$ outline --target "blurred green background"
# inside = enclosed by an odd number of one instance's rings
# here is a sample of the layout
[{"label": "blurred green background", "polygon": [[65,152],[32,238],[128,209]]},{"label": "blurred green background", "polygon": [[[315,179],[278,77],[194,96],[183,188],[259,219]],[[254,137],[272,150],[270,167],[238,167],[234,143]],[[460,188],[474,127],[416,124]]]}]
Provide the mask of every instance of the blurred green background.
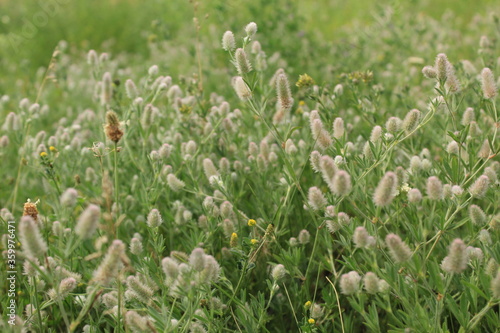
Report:
[{"label": "blurred green background", "polygon": [[191,45],[196,35],[193,20],[194,14],[200,19],[202,43],[205,51],[218,45],[220,37],[225,30],[241,31],[246,22],[254,21],[258,24],[260,32],[266,35],[266,51],[269,55],[278,49],[289,62],[293,62],[294,50],[292,45],[281,43],[279,34],[283,31],[299,36],[306,36],[312,46],[322,42],[335,42],[347,37],[345,28],[354,25],[369,25],[375,23],[379,14],[391,6],[397,16],[398,11],[409,11],[417,15],[426,15],[439,20],[449,11],[454,12],[456,29],[465,29],[475,14],[486,15],[496,0],[459,1],[455,0],[356,1],[334,0],[303,1],[259,0],[203,0],[197,5],[187,0],[88,0],[83,1],[69,0],[0,0],[0,90],[8,90],[14,80],[32,80],[38,68],[46,66],[54,48],[61,39],[67,41],[71,49],[83,51],[93,48],[100,52],[109,52],[114,55],[124,52],[133,53],[135,61],[146,59],[151,51],[151,44],[160,41],[169,41],[174,45],[182,44]]}]

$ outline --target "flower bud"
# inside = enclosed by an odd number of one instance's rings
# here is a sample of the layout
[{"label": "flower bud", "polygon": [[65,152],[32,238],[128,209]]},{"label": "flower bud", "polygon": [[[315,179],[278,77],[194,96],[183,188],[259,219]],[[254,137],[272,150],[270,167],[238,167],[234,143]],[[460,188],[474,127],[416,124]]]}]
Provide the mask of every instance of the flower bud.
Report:
[{"label": "flower bud", "polygon": [[143,246],[141,241],[139,238],[135,238],[135,237],[131,239],[130,248],[130,252],[133,254],[138,256],[142,254],[143,250]]},{"label": "flower bud", "polygon": [[301,230],[298,236],[298,240],[300,244],[304,245],[308,243],[309,243],[310,239],[310,234],[307,230],[303,229],[304,230]]},{"label": "flower bud", "polygon": [[167,175],[167,183],[170,188],[172,191],[177,192],[183,188],[184,188],[185,184],[184,182],[180,180],[172,173],[171,173]]}]

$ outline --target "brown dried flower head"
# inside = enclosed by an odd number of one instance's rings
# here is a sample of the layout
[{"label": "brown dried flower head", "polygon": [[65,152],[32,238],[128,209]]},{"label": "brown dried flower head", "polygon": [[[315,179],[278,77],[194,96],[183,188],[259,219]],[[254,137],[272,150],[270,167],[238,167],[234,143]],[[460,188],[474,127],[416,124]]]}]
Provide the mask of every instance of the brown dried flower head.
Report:
[{"label": "brown dried flower head", "polygon": [[106,114],[106,118],[105,133],[108,138],[112,141],[116,143],[118,143],[124,134],[120,127],[120,123],[118,117],[114,111],[108,111]]}]

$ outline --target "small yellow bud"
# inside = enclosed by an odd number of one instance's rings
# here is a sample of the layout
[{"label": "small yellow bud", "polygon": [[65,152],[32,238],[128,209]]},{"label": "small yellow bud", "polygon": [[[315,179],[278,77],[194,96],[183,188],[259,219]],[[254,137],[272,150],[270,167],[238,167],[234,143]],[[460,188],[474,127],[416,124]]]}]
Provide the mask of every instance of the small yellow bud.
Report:
[{"label": "small yellow bud", "polygon": [[233,232],[231,235],[230,240],[230,247],[236,247],[237,245],[238,236],[237,233]]},{"label": "small yellow bud", "polygon": [[251,241],[250,241],[252,245],[254,245],[260,242],[256,239],[251,239]]},{"label": "small yellow bud", "polygon": [[299,100],[299,106],[304,106],[305,105],[305,101],[301,100],[300,102]]},{"label": "small yellow bud", "polygon": [[256,221],[253,219],[249,219],[248,222],[248,226],[252,227],[256,225]]},{"label": "small yellow bud", "polygon": [[54,146],[50,146],[49,149],[51,152],[57,152],[57,150]]},{"label": "small yellow bud", "polygon": [[45,152],[41,152],[40,155],[40,157],[46,157],[47,155],[47,153]]},{"label": "small yellow bud", "polygon": [[305,308],[309,308],[312,304],[311,301],[306,301],[308,302],[305,302],[304,306]]},{"label": "small yellow bud", "polygon": [[309,320],[308,318],[308,323],[312,325],[313,324],[315,323],[315,319],[311,318]]}]

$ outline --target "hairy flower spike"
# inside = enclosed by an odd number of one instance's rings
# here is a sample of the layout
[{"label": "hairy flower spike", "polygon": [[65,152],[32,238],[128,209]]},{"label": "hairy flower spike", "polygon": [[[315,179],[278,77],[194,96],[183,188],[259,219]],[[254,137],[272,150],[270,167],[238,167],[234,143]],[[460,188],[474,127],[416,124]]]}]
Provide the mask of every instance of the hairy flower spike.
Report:
[{"label": "hairy flower spike", "polygon": [[333,136],[337,139],[341,139],[344,135],[345,131],[343,118],[338,117],[334,120],[333,125]]},{"label": "hairy flower spike", "polygon": [[38,226],[34,219],[30,216],[23,216],[20,221],[19,226],[19,239],[22,245],[23,251],[31,258],[38,258],[42,256],[46,253],[48,248],[46,243],[41,234]]},{"label": "hairy flower spike", "polygon": [[431,66],[424,66],[422,70],[423,75],[427,78],[432,79],[437,77],[437,72],[435,68]]},{"label": "hairy flower spike", "polygon": [[117,276],[122,265],[122,260],[126,258],[125,253],[125,246],[123,242],[119,240],[114,240],[109,248],[107,253],[97,270],[94,272],[94,276],[93,280],[102,284],[103,285],[107,285],[111,283]]},{"label": "hairy flower spike", "polygon": [[350,271],[350,272],[342,275],[340,279],[340,283],[341,293],[347,295],[351,295],[356,293],[359,289],[359,284],[361,280],[361,278],[359,274],[355,271]]},{"label": "hairy flower spike", "polygon": [[357,227],[354,232],[353,237],[353,241],[357,248],[363,248],[367,246],[368,244],[369,235],[367,231],[364,227]]},{"label": "hairy flower spike", "polygon": [[257,24],[254,22],[250,22],[250,23],[246,25],[245,30],[247,37],[251,38],[256,34],[257,30]]},{"label": "hairy flower spike", "polygon": [[252,70],[252,67],[249,61],[245,52],[243,48],[238,48],[235,53],[235,58],[236,62],[235,64],[239,75],[242,75],[248,73]]},{"label": "hairy flower spike", "polygon": [[448,256],[444,258],[441,264],[441,268],[445,271],[449,273],[455,273],[457,274],[463,272],[467,267],[468,260],[468,256],[466,250],[466,246],[464,242],[460,239],[455,239],[452,243],[449,248]]},{"label": "hairy flower spike", "polygon": [[473,224],[478,225],[483,225],[486,221],[487,218],[486,215],[480,207],[476,205],[472,205],[470,206],[469,207],[469,216]]},{"label": "hairy flower spike", "polygon": [[411,256],[411,251],[409,247],[404,243],[398,235],[391,233],[386,236],[385,242],[389,249],[391,256],[395,262],[401,263],[408,260]]},{"label": "hairy flower spike", "polygon": [[222,43],[222,48],[227,51],[233,51],[236,47],[234,35],[231,31],[227,31],[223,34]]},{"label": "hairy flower spike", "polygon": [[442,82],[445,82],[447,79],[447,72],[448,64],[449,62],[447,56],[443,53],[441,53],[437,55],[435,63],[435,68],[437,76],[437,79]]},{"label": "hairy flower spike", "polygon": [[486,193],[488,189],[490,182],[488,176],[484,175],[481,175],[469,188],[469,192],[471,196],[481,198],[482,196],[483,198]]},{"label": "hairy flower spike", "polygon": [[484,68],[481,73],[482,90],[485,99],[490,99],[494,98],[497,94],[497,87],[496,85],[494,76],[492,72],[489,68]]},{"label": "hairy flower spike", "polygon": [[404,132],[408,134],[412,132],[417,128],[420,118],[421,113],[418,109],[413,109],[408,112],[403,121],[402,128],[403,126]]},{"label": "hairy flower spike", "polygon": [[495,299],[500,299],[500,270],[497,270],[496,274],[494,277],[491,281],[491,285],[492,297]]},{"label": "hairy flower spike", "polygon": [[320,210],[325,207],[327,203],[326,199],[320,189],[316,187],[312,187],[309,189],[308,196],[308,202],[310,206],[311,206],[313,210]]},{"label": "hairy flower spike", "polygon": [[417,189],[416,188],[409,190],[407,195],[408,197],[408,201],[411,203],[417,203],[421,201],[422,199],[422,195],[420,191]]},{"label": "hairy flower spike", "polygon": [[444,198],[443,187],[442,183],[437,177],[433,176],[427,179],[427,196],[432,200],[441,200]]},{"label": "hairy flower spike", "polygon": [[241,76],[239,76],[234,79],[233,86],[239,98],[244,101],[250,99],[252,96],[252,92]]},{"label": "hairy flower spike", "polygon": [[284,73],[280,74],[279,74],[276,80],[276,85],[277,97],[280,109],[284,111],[289,111],[292,106],[293,102],[293,98],[291,96],[290,88],[289,83],[287,77]]},{"label": "hairy flower spike", "polygon": [[376,274],[372,272],[367,272],[364,277],[364,286],[367,293],[371,294],[375,294],[380,291],[379,290],[379,280]]},{"label": "hairy flower spike", "polygon": [[381,180],[375,190],[373,198],[375,204],[381,207],[389,205],[395,197],[398,183],[396,174],[392,172],[387,172]]},{"label": "hairy flower spike", "polygon": [[167,183],[170,188],[175,192],[177,192],[180,190],[185,187],[185,183],[177,178],[173,173],[171,173],[167,175]]},{"label": "hairy flower spike", "polygon": [[279,281],[283,279],[287,273],[285,268],[284,265],[280,264],[277,264],[273,269],[271,275],[274,281]]},{"label": "hairy flower spike", "polygon": [[98,227],[100,215],[100,208],[94,204],[90,204],[82,213],[78,219],[77,224],[75,228],[75,232],[80,238],[85,239],[90,239],[93,235]]},{"label": "hairy flower spike", "polygon": [[159,213],[158,209],[152,209],[149,213],[147,217],[147,223],[150,228],[155,228],[160,226],[163,222],[160,212]]},{"label": "hairy flower spike", "polygon": [[352,189],[351,178],[349,174],[345,171],[343,170],[338,170],[340,171],[336,172],[334,177],[333,178],[333,182],[332,187],[333,191],[336,195],[341,196],[346,195],[350,193]]}]

